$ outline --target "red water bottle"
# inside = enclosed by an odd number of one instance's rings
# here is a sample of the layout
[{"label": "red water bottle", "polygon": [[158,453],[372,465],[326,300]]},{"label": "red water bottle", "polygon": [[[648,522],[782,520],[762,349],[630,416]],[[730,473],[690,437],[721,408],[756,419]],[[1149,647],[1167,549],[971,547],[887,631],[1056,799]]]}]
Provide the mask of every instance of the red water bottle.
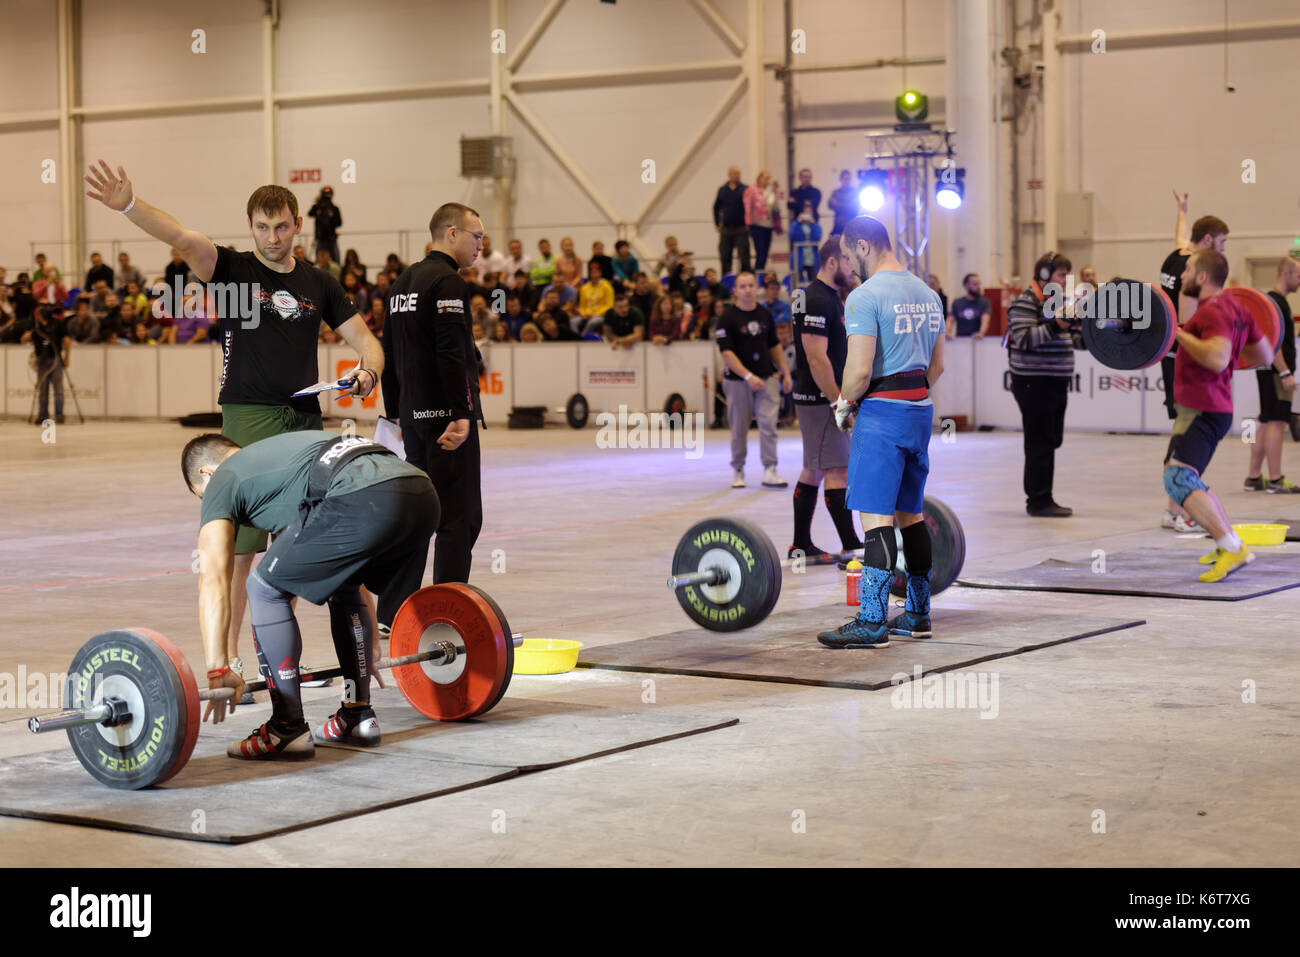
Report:
[{"label": "red water bottle", "polygon": [[856,559],[849,561],[846,567],[847,574],[846,579],[846,604],[853,606],[859,606],[859,584],[861,575],[862,563]]}]

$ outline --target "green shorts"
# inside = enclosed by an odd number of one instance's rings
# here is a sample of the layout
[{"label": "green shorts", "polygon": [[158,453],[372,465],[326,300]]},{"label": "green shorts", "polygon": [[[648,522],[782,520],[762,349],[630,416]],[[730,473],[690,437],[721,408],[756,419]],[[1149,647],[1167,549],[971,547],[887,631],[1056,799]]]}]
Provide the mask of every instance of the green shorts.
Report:
[{"label": "green shorts", "polygon": [[[242,447],[272,436],[294,431],[319,430],[323,428],[322,415],[301,412],[288,406],[228,403],[222,406],[222,434]],[[269,533],[249,526],[240,526],[236,528],[235,554],[248,554],[266,551]]]}]

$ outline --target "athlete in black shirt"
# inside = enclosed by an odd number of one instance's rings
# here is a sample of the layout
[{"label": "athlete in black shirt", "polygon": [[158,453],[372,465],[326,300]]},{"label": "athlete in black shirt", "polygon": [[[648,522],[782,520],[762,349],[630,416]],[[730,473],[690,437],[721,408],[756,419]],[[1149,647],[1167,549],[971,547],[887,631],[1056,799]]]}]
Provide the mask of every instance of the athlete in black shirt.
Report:
[{"label": "athlete in black shirt", "polygon": [[[190,269],[216,296],[223,354],[220,396],[223,416],[223,434],[241,446],[284,432],[321,428],[321,410],[317,397],[291,399],[291,394],[319,381],[317,338],[322,320],[355,349],[361,366],[351,393],[366,396],[378,385],[383,366],[382,348],[334,278],[294,258],[291,251],[302,226],[296,196],[286,188],[270,184],[256,189],[245,206],[254,250],[244,253],[217,247],[206,235],[182,225],[169,214],[136,197],[122,165],[113,170],[103,159],[88,169],[86,194],[127,218],[146,233],[180,251]],[[266,549],[267,533],[242,525],[237,532],[227,653],[238,668],[238,640],[246,603],[246,584],[256,553]]]},{"label": "athlete in black shirt", "polygon": [[793,400],[798,407],[798,417],[803,443],[803,467],[793,493],[794,536],[789,555],[801,549],[808,564],[830,562],[834,557],[811,543],[811,527],[819,485],[825,480],[825,502],[841,540],[841,558],[850,558],[849,552],[864,547],[854,525],[852,514],[845,504],[850,435],[836,427],[831,405],[839,396],[847,350],[847,343],[840,292],[852,281],[851,267],[843,256],[838,236],[822,243],[818,276],[792,301],[792,321],[796,354]]},{"label": "athlete in black shirt", "polygon": [[[441,506],[434,552],[433,583],[468,582],[473,550],[482,524],[480,452],[477,424],[481,419],[477,365],[479,356],[473,340],[467,284],[458,272],[476,261],[485,231],[477,211],[456,202],[438,207],[430,222],[432,251],[420,262],[408,267],[388,290],[385,339],[393,353],[400,396],[400,418],[407,462],[424,469],[432,480]],[[381,627],[389,625],[402,602],[421,586],[423,562],[411,573],[397,576],[380,597],[378,614]]]}]

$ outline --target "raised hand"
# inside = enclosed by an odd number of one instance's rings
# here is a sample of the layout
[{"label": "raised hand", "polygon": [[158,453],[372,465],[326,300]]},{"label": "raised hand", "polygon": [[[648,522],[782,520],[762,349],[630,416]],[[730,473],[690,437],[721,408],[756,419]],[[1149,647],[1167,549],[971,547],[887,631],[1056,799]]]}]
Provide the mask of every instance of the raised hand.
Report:
[{"label": "raised hand", "polygon": [[116,176],[104,160],[100,158],[98,167],[92,164],[84,180],[94,188],[86,190],[86,195],[101,202],[110,209],[121,212],[133,201],[132,186],[122,166],[118,165]]}]

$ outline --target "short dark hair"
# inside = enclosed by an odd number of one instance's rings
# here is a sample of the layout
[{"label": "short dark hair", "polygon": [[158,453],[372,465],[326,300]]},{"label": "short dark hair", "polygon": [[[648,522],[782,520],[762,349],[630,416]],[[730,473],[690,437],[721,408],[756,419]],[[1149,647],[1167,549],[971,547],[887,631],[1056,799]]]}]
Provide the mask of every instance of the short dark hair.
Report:
[{"label": "short dark hair", "polygon": [[837,259],[842,258],[842,253],[840,243],[841,238],[839,234],[833,234],[824,241],[819,250],[819,261],[823,264],[828,260],[833,258]]},{"label": "short dark hair", "polygon": [[528,273],[521,269],[519,269],[514,272],[514,277],[518,277],[523,276],[526,280],[528,277]]},{"label": "short dark hair", "polygon": [[1213,249],[1207,249],[1196,252],[1191,258],[1191,263],[1194,273],[1206,272],[1214,286],[1223,287],[1227,280],[1229,272],[1229,265],[1225,256]]},{"label": "short dark hair", "polygon": [[431,218],[429,226],[431,237],[434,241],[438,241],[444,236],[447,229],[451,227],[462,228],[468,214],[481,218],[480,214],[472,208],[460,203],[450,202],[438,207]]},{"label": "short dark hair", "polygon": [[[1069,258],[1059,253],[1050,252],[1042,255],[1036,263],[1034,269],[1034,276],[1036,280],[1050,264],[1050,272],[1055,272],[1063,268],[1069,273],[1072,268],[1072,263]],[[1040,281],[1046,282],[1050,280],[1050,273],[1048,277]]]},{"label": "short dark hair", "polygon": [[963,287],[970,279],[974,277],[978,277],[979,273],[971,272],[963,276],[961,283]]},{"label": "short dark hair", "polygon": [[852,219],[847,223],[843,232],[843,241],[852,249],[860,241],[866,241],[870,246],[888,251],[892,250],[892,246],[887,228],[880,221],[873,217],[864,215],[860,215]]},{"label": "short dark hair", "polygon": [[628,294],[625,290],[621,289],[615,293],[614,299],[616,303],[621,300],[626,300],[629,298]]},{"label": "short dark hair", "polygon": [[240,449],[240,445],[227,437],[217,433],[205,433],[190,440],[184,447],[181,457],[181,464],[183,476],[190,491],[195,493],[200,477],[199,468],[218,465],[230,449]]},{"label": "short dark hair", "polygon": [[246,214],[250,224],[254,211],[261,212],[268,216],[274,216],[287,206],[293,219],[297,219],[299,212],[298,201],[293,192],[282,186],[271,184],[258,187],[250,196],[247,203]]},{"label": "short dark hair", "polygon": [[639,279],[644,278],[648,279],[649,278],[647,273],[643,271],[640,271],[635,274],[635,279]]},{"label": "short dark hair", "polygon": [[1191,234],[1191,240],[1193,244],[1198,243],[1206,236],[1228,235],[1229,231],[1227,224],[1219,218],[1211,215],[1199,217],[1193,224]]},{"label": "short dark hair", "polygon": [[625,240],[618,240],[614,245],[615,250],[617,251],[623,248],[629,248],[629,243]]}]

